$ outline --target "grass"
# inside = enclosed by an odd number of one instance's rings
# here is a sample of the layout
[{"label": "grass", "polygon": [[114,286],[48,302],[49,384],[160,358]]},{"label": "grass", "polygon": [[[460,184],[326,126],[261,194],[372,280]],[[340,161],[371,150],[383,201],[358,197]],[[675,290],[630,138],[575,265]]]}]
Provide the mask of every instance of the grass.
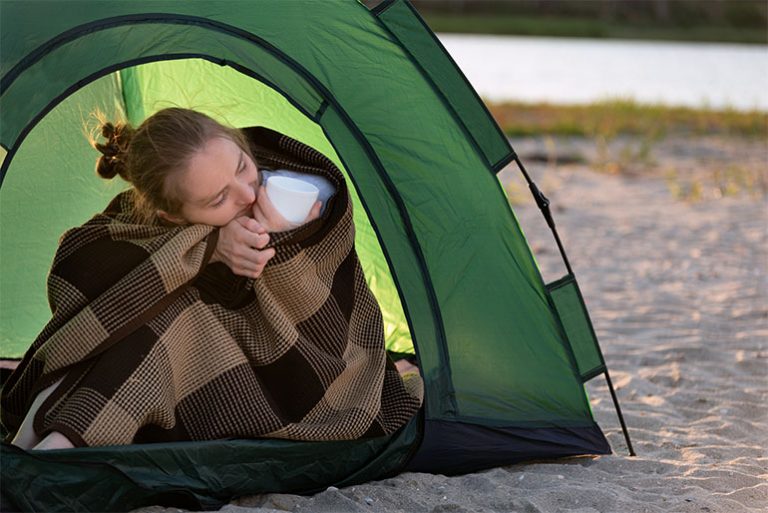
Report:
[{"label": "grass", "polygon": [[459,15],[425,12],[422,16],[434,32],[461,33],[474,33],[508,35],[528,35],[558,37],[574,37],[710,42],[726,42],[756,44],[768,44],[768,31],[760,27],[753,28],[718,26],[661,27],[656,24],[637,24],[619,23],[592,18],[561,17],[553,16],[545,17],[519,16],[501,13],[494,15],[469,14]]},{"label": "grass", "polygon": [[[579,136],[592,140],[597,153],[589,164],[592,169],[603,173],[638,175],[657,167],[654,151],[656,143],[667,135],[685,135],[689,136],[722,135],[742,137],[768,142],[768,113],[759,111],[718,110],[705,108],[668,107],[661,105],[646,105],[628,100],[612,100],[583,105],[556,105],[544,103],[488,103],[489,110],[507,135],[544,137],[551,142],[555,136]],[[763,169],[746,168],[735,163],[723,168],[714,167],[709,175],[682,173],[670,168],[664,174],[670,192],[678,199],[693,202],[704,199],[746,195],[760,197],[768,196],[768,173]],[[519,203],[524,194],[512,185],[504,184],[512,204]],[[557,167],[558,151],[547,142],[547,166]]]},{"label": "grass", "polygon": [[606,100],[583,105],[556,105],[545,103],[524,103],[520,102],[488,103],[490,112],[508,136],[522,136],[546,134],[552,135],[596,137],[610,140],[621,134],[645,136],[653,140],[672,133],[681,133],[693,135],[713,134],[768,138],[768,113],[761,111],[740,111],[732,109],[720,110],[705,108],[670,107],[662,105],[648,105],[629,100]]},{"label": "grass", "polygon": [[677,199],[693,203],[707,199],[714,199],[728,197],[748,196],[758,198],[768,196],[768,178],[762,170],[748,169],[737,164],[733,164],[724,168],[716,168],[707,175],[703,176],[699,175],[688,176],[680,173],[674,168],[667,170],[664,176],[668,190]]}]

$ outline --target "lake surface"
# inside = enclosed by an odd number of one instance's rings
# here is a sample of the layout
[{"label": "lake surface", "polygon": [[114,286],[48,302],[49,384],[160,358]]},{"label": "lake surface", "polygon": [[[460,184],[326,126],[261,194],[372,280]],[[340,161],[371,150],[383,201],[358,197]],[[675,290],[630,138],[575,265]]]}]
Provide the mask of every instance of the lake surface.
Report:
[{"label": "lake surface", "polygon": [[438,34],[439,38],[480,95],[491,100],[545,101],[555,103],[582,103],[611,98],[628,98],[644,103],[660,103],[682,106],[768,110],[768,46],[729,44],[661,42],[564,38],[445,34]]}]

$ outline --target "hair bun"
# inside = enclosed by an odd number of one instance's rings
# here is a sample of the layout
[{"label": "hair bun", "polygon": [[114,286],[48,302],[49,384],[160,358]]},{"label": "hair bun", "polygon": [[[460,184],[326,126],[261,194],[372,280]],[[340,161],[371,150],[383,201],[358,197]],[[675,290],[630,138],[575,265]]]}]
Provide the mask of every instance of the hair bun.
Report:
[{"label": "hair bun", "polygon": [[125,153],[133,131],[128,125],[115,125],[109,122],[105,122],[101,128],[101,134],[106,139],[106,143],[94,143],[94,147],[102,154],[97,163],[96,172],[102,177],[108,179],[113,178],[119,174],[124,179],[128,180],[124,158]]}]

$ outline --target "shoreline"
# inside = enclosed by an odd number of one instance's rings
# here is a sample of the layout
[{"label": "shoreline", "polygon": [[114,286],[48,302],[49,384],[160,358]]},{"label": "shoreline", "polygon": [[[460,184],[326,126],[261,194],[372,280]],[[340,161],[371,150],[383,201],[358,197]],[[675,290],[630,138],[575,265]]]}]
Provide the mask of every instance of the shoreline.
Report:
[{"label": "shoreline", "polygon": [[768,35],[764,30],[766,11],[764,7],[759,8],[756,1],[750,5],[742,0],[742,13],[708,12],[693,12],[689,7],[673,13],[667,4],[665,15],[652,7],[644,12],[624,13],[620,16],[615,8],[608,9],[595,3],[582,2],[573,9],[567,9],[567,1],[556,5],[532,7],[519,4],[498,2],[495,6],[485,5],[446,5],[450,2],[437,2],[432,0],[414,2],[425,22],[436,32],[544,37],[585,38],[612,40],[627,40],[768,45]]},{"label": "shoreline", "polygon": [[582,104],[512,101],[485,101],[489,111],[507,137],[536,136],[577,136],[612,139],[618,136],[634,136],[652,142],[669,137],[698,137],[717,136],[744,137],[750,139],[768,139],[768,110],[752,109],[720,108],[702,106],[698,108],[658,103],[645,103],[629,99],[619,98],[588,102]]}]

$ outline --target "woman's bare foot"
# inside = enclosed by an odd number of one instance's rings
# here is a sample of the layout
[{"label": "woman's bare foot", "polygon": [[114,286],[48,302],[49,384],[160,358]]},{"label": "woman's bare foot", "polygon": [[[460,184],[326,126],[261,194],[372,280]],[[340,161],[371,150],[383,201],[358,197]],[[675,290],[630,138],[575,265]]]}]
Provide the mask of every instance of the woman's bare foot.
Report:
[{"label": "woman's bare foot", "polygon": [[42,441],[33,447],[34,450],[66,449],[74,448],[74,444],[69,439],[59,432],[53,431],[43,438]]},{"label": "woman's bare foot", "polygon": [[60,378],[57,382],[43,390],[36,396],[17,433],[11,443],[23,449],[30,449],[34,448],[41,443],[41,438],[33,431],[33,420],[35,415],[42,404],[61,382],[64,378]]}]

